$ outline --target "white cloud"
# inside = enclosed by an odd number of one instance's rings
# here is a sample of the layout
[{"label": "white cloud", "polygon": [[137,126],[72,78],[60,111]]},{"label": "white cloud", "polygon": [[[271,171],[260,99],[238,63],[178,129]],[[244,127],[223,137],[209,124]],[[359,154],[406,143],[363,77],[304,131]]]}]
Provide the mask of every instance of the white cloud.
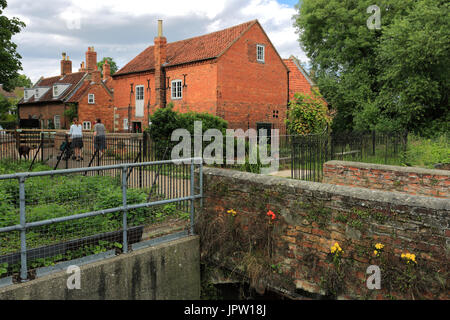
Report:
[{"label": "white cloud", "polygon": [[164,19],[164,33],[169,42],[201,35],[255,19],[259,21],[279,53],[283,58],[293,54],[306,63],[307,59],[297,41],[298,36],[294,30],[292,17],[296,10],[291,6],[281,4],[274,0],[221,0],[217,1],[205,0],[188,1],[184,0],[157,1],[127,0],[39,0],[10,0],[5,12],[9,17],[16,16],[26,23],[27,27],[19,34],[13,37],[13,41],[18,44],[18,51],[22,56],[23,72],[35,81],[42,75],[48,76],[59,72],[59,61],[61,52],[67,52],[73,61],[73,69],[78,70],[79,63],[84,59],[84,54],[88,46],[95,46],[99,58],[107,56],[113,57],[117,63],[121,67],[152,43],[157,29],[157,19]]}]

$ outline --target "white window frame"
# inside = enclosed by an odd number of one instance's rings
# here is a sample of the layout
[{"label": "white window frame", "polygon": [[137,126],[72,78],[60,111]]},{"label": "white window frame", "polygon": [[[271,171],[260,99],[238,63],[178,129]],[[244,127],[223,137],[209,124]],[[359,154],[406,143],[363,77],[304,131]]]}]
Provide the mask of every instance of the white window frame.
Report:
[{"label": "white window frame", "polygon": [[[135,89],[136,91],[136,100],[144,100],[144,85],[136,85]],[[138,91],[141,91],[142,94],[139,94]]]},{"label": "white window frame", "polygon": [[61,129],[61,126],[60,115],[55,115],[53,121],[54,119],[54,124],[53,122],[55,129]]},{"label": "white window frame", "polygon": [[128,126],[128,118],[124,118],[123,121],[123,128],[124,130],[128,130],[129,129]]},{"label": "white window frame", "polygon": [[58,95],[58,86],[57,85],[53,85],[53,97],[57,97]]},{"label": "white window frame", "polygon": [[[259,62],[265,63],[265,46],[260,44],[257,44],[256,47],[256,60]],[[260,54],[261,52],[261,56]]]},{"label": "white window frame", "polygon": [[182,80],[177,79],[171,81],[171,99],[174,100],[178,100],[182,99]]},{"label": "white window frame", "polygon": [[88,94],[88,104],[95,104],[95,95],[93,94]]},{"label": "white window frame", "polygon": [[84,131],[85,130],[91,130],[91,122],[89,121],[83,121],[82,126]]}]

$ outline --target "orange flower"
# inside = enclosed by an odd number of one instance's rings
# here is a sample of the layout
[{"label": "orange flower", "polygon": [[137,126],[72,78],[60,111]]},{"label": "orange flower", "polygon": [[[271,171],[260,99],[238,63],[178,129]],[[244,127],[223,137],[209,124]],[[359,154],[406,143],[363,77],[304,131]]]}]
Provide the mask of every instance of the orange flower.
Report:
[{"label": "orange flower", "polygon": [[268,216],[271,216],[272,221],[273,220],[277,217],[276,216],[270,209],[267,213]]}]

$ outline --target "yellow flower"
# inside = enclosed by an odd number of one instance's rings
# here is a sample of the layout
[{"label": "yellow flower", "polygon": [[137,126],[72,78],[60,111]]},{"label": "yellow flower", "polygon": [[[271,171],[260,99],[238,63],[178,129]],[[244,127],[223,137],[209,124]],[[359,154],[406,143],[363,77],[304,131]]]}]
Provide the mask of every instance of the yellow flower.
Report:
[{"label": "yellow flower", "polygon": [[378,251],[376,250],[374,250],[374,255],[378,255]]},{"label": "yellow flower", "polygon": [[226,212],[230,214],[233,216],[235,216],[237,213],[235,210],[231,209]]},{"label": "yellow flower", "polygon": [[376,249],[380,250],[384,248],[384,245],[380,243],[377,243],[375,246]]}]

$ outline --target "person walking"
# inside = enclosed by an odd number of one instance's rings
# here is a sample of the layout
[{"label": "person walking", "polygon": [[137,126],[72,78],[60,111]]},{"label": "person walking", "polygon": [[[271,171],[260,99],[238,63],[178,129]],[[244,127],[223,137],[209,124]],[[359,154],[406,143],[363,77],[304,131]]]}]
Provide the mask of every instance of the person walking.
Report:
[{"label": "person walking", "polygon": [[105,137],[106,130],[104,124],[101,123],[101,118],[97,118],[95,126],[94,124],[94,145],[95,151],[99,151],[99,155],[100,159],[103,155],[103,152],[106,148],[106,135]]},{"label": "person walking", "polygon": [[71,147],[73,148],[75,152],[73,158],[72,156],[72,160],[80,161],[83,160],[82,153],[83,144],[82,131],[82,127],[77,118],[75,118],[70,128],[69,134],[71,138],[71,143],[72,143]]}]

